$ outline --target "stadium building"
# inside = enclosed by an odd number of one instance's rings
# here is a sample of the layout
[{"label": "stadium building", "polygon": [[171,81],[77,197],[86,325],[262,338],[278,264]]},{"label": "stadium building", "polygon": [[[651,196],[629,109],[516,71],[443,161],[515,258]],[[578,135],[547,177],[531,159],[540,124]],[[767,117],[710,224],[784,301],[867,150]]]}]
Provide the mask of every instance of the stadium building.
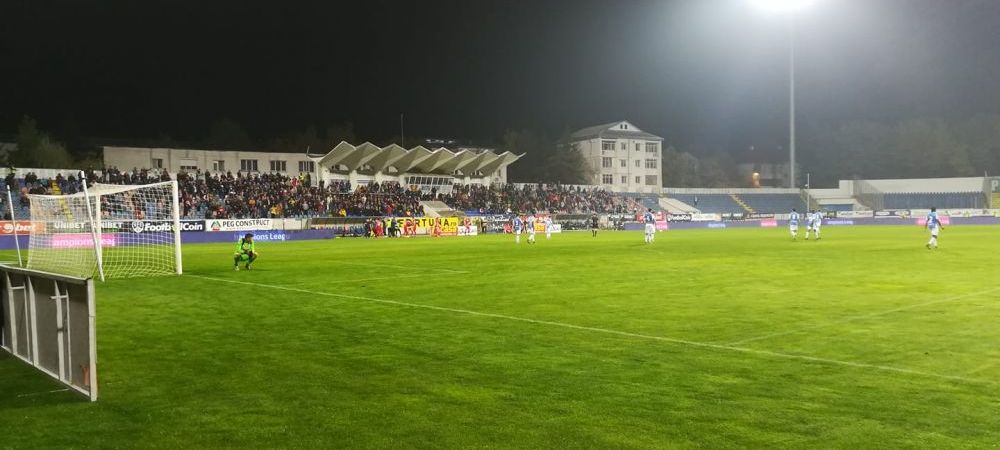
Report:
[{"label": "stadium building", "polygon": [[619,121],[585,128],[572,133],[568,142],[580,150],[593,170],[592,178],[589,184],[601,186],[613,192],[658,193],[662,186],[661,166],[662,162],[662,144],[663,138],[644,131],[627,121]]},{"label": "stadium building", "polygon": [[508,166],[524,156],[507,152],[497,153],[485,148],[430,149],[420,146],[408,149],[395,145],[380,147],[367,142],[357,146],[343,141],[325,154],[250,152],[242,151],[104,146],[104,167],[164,169],[171,173],[182,171],[240,172],[245,174],[262,173],[278,173],[286,175],[310,174],[312,180],[337,181],[348,181],[354,186],[391,181],[427,192],[434,189],[442,193],[449,193],[453,184],[478,184],[487,185],[506,182]]}]

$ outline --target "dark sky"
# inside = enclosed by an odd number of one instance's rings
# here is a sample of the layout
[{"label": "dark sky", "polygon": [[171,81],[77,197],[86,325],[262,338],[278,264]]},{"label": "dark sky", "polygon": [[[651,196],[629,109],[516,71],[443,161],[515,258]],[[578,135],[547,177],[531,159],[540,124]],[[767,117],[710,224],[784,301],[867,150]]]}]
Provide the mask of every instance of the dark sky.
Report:
[{"label": "dark sky", "polygon": [[[37,117],[43,129],[76,127],[82,135],[133,138],[168,136],[187,141],[203,137],[212,121],[226,116],[242,123],[254,138],[266,138],[285,131],[352,121],[362,138],[396,136],[400,111],[406,114],[407,134],[483,140],[499,138],[506,129],[533,128],[550,133],[621,119],[666,137],[668,142],[690,148],[735,149],[784,141],[787,119],[787,72],[788,18],[753,9],[746,0],[635,1],[547,0],[513,1],[194,1],[7,1],[0,4],[0,131],[12,132],[23,113]],[[864,119],[893,120],[916,116],[961,117],[979,113],[1000,113],[1000,0],[819,0],[816,6],[795,16],[799,120],[804,128]]]}]

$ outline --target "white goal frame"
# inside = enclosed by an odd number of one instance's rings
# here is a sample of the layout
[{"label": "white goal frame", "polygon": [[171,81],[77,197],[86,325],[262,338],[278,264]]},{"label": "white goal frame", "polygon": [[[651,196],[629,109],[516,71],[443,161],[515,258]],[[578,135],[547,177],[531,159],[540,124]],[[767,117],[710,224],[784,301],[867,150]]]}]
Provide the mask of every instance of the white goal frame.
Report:
[{"label": "white goal frame", "polygon": [[[107,278],[123,278],[183,273],[178,185],[176,180],[142,185],[116,185],[96,184],[89,187],[81,173],[83,192],[67,195],[30,195],[33,227],[29,242],[28,268],[77,276],[98,276],[102,282]],[[71,238],[75,241],[67,246],[64,238]],[[144,245],[150,249],[146,254],[140,250]]]}]

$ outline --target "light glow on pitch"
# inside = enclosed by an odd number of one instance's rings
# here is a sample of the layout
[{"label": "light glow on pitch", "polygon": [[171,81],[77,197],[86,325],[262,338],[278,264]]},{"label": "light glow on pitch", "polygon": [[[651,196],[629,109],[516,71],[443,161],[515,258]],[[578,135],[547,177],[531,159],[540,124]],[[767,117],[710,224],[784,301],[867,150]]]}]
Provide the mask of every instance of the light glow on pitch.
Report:
[{"label": "light glow on pitch", "polygon": [[750,3],[759,9],[775,13],[791,13],[805,9],[817,3],[817,0],[750,0]]}]

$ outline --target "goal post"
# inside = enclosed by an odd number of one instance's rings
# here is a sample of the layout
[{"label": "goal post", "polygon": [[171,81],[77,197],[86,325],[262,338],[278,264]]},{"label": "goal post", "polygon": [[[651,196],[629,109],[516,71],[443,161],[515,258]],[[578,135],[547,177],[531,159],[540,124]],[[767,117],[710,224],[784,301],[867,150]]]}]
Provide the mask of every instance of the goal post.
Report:
[{"label": "goal post", "polygon": [[34,224],[29,240],[27,268],[82,277],[125,278],[182,274],[179,201],[176,180],[146,185],[115,185],[95,184],[78,193],[69,195],[29,195],[31,219]]}]

